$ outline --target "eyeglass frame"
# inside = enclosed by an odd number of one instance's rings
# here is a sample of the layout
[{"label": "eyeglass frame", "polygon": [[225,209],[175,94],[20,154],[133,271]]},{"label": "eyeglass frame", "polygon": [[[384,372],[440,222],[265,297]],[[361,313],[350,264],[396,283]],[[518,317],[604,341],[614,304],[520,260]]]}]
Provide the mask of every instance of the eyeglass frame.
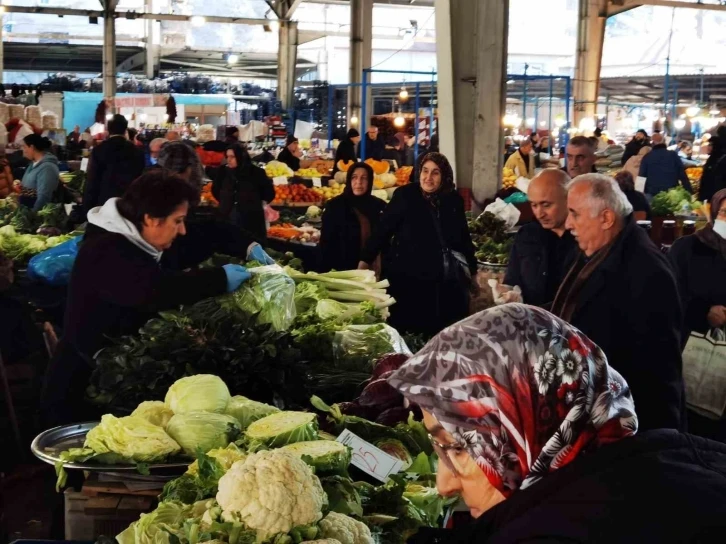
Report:
[{"label": "eyeglass frame", "polygon": [[450,451],[454,451],[456,455],[467,451],[465,445],[461,443],[446,444],[442,444],[435,439],[430,433],[428,437],[432,445],[434,450],[439,458],[456,477],[461,475],[449,453]]}]

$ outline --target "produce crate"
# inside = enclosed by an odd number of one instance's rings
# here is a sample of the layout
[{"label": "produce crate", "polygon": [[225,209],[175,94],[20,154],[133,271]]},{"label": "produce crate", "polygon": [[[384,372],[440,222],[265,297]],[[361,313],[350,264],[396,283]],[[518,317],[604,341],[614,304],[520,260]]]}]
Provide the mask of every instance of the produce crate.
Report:
[{"label": "produce crate", "polygon": [[84,484],[80,493],[69,488],[64,492],[65,508],[65,540],[84,541],[95,541],[99,536],[104,535],[112,538],[127,528],[130,523],[137,520],[141,514],[150,512],[155,506],[163,484],[159,482],[151,482],[148,489],[133,489],[133,484],[140,484],[136,479],[130,483],[132,490],[122,481],[102,481],[95,473]]}]

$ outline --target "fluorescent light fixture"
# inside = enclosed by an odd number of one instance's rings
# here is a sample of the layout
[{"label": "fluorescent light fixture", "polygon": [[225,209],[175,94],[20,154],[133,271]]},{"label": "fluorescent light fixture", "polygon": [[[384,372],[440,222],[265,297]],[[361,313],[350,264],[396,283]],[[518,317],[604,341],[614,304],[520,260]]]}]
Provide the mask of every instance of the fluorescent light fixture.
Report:
[{"label": "fluorescent light fixture", "polygon": [[203,26],[206,22],[206,18],[202,16],[192,16],[190,19],[192,26],[197,27]]},{"label": "fluorescent light fixture", "polygon": [[236,64],[239,60],[239,56],[236,54],[232,53],[228,54],[226,59],[228,64]]}]

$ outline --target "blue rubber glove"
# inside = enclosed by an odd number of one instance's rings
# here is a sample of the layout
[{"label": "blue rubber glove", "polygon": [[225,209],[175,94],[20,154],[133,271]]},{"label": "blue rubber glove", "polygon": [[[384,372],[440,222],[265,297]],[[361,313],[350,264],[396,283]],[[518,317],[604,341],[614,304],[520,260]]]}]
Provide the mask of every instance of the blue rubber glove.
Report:
[{"label": "blue rubber glove", "polygon": [[272,265],[276,263],[264,250],[260,244],[254,244],[248,253],[248,257],[259,262],[263,265]]},{"label": "blue rubber glove", "polygon": [[241,285],[243,283],[251,278],[251,275],[246,268],[240,265],[232,264],[227,264],[222,267],[226,273],[227,281],[227,292],[230,293],[236,291]]}]

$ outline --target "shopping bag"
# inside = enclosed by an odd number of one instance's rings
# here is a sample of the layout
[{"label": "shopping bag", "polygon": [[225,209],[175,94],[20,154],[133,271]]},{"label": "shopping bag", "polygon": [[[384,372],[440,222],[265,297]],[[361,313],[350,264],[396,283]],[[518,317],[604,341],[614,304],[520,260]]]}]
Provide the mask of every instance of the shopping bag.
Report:
[{"label": "shopping bag", "polygon": [[46,283],[55,286],[62,286],[67,285],[69,280],[71,271],[78,253],[79,245],[83,237],[79,236],[69,240],[36,255],[30,259],[27,270],[27,274],[30,279]]},{"label": "shopping bag", "polygon": [[686,402],[689,408],[708,418],[715,419],[720,419],[723,415],[726,408],[726,335],[722,329],[714,329],[705,334],[693,332],[690,336],[683,354],[683,375],[686,393]]}]

